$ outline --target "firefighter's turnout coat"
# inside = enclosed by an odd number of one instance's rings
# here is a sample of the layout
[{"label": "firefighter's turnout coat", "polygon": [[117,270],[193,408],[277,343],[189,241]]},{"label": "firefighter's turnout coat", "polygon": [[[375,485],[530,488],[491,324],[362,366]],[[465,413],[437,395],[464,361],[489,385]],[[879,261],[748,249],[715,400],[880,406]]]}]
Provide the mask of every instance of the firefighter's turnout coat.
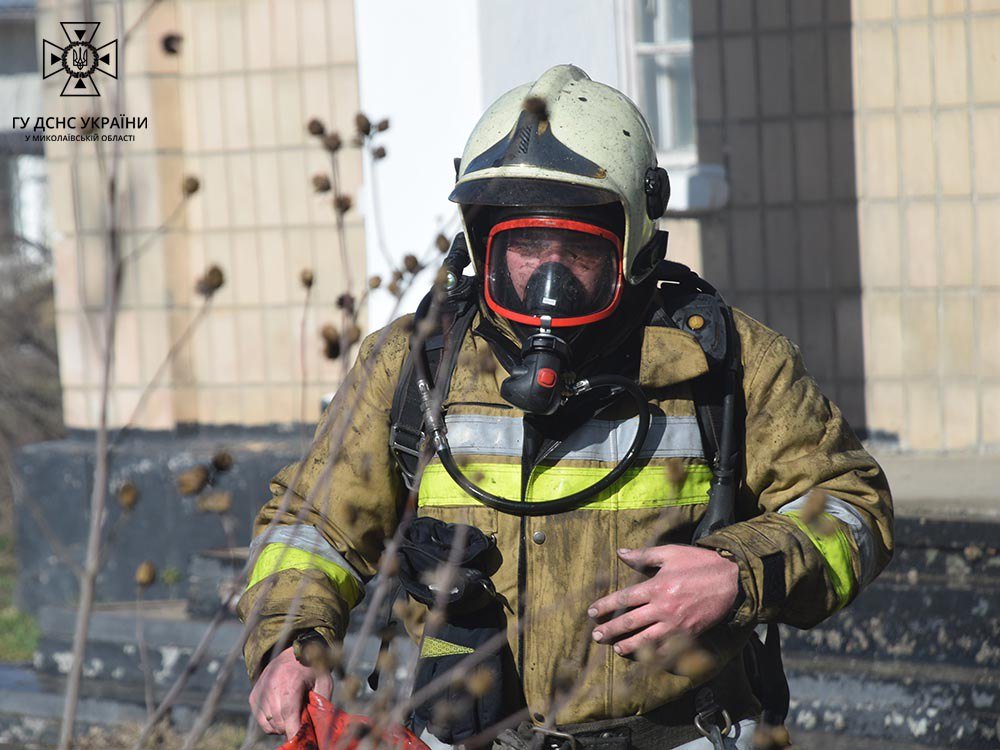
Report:
[{"label": "firefighter's turnout coat", "polygon": [[[497,590],[510,606],[509,635],[532,714],[548,718],[556,682],[569,669],[579,681],[555,719],[562,724],[643,714],[691,692],[697,678],[666,672],[661,665],[626,659],[592,640],[587,608],[595,599],[635,582],[639,576],[618,559],[617,549],[687,543],[706,508],[711,469],[706,461],[690,381],[709,370],[705,353],[693,335],[679,328],[645,327],[638,376],[654,417],[639,460],[617,484],[576,510],[558,515],[522,518],[495,512],[460,490],[435,458],[426,466],[417,496],[417,514],[474,525],[495,538],[504,562],[493,578]],[[886,478],[833,403],[821,393],[792,342],[736,309],[735,324],[740,338],[746,415],[744,463],[737,499],[738,522],[697,542],[731,555],[739,565],[743,600],[730,624],[715,627],[700,637],[731,685],[746,685],[740,653],[755,624],[776,621],[808,629],[849,603],[887,563],[892,553],[892,506]],[[315,629],[332,642],[343,638],[349,617],[397,527],[408,494],[390,451],[390,407],[408,347],[410,318],[402,318],[363,341],[357,363],[322,418],[308,456],[278,473],[255,525],[257,561],[239,607],[242,616],[255,618],[244,650],[249,672],[256,677],[291,611],[291,630]],[[591,485],[619,461],[635,435],[637,419],[626,410],[602,414],[584,424],[533,465],[522,470],[522,413],[502,400],[499,387],[506,374],[474,327],[465,335],[444,405],[450,445],[465,474],[495,495],[532,502],[557,498]],[[813,491],[824,495],[823,524],[803,517]],[[277,527],[260,536],[284,505]]]}]

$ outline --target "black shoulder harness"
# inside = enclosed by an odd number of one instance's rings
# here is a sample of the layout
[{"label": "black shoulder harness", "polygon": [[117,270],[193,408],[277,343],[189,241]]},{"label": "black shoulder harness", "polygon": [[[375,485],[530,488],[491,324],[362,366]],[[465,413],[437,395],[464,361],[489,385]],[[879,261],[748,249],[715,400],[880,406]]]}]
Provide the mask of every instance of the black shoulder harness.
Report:
[{"label": "black shoulder harness", "polygon": [[[713,465],[717,464],[723,425],[723,400],[725,389],[726,366],[734,355],[739,362],[739,346],[733,327],[726,322],[731,316],[729,309],[713,287],[684,265],[663,260],[657,268],[659,303],[647,325],[678,328],[693,335],[705,351],[710,367],[709,372],[692,381],[693,396],[706,459]],[[446,394],[464,337],[468,332],[475,314],[475,281],[464,276],[459,285],[441,305],[440,324],[426,340],[425,346],[431,371],[435,373],[442,397]],[[391,411],[390,448],[408,489],[413,489],[415,474],[425,439],[425,432],[413,364],[413,356],[411,352],[406,358],[394,394]],[[743,411],[740,407],[735,432],[738,439],[737,450],[741,451]]]}]

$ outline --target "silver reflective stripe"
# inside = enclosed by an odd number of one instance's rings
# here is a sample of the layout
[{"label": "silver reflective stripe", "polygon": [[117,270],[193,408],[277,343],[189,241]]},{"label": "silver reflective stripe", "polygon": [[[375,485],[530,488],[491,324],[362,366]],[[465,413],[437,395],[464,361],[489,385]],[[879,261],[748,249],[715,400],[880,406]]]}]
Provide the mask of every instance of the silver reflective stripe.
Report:
[{"label": "silver reflective stripe", "polygon": [[[520,418],[461,414],[446,416],[448,439],[453,453],[457,455],[488,455],[520,458],[522,454],[522,422]],[[590,420],[552,451],[546,458],[552,460],[587,460],[617,463],[630,445],[636,434],[638,418],[624,420]],[[676,417],[654,416],[651,420],[650,429],[640,453],[642,459],[678,457],[704,458],[701,437],[696,417]]]},{"label": "silver reflective stripe", "polygon": [[[827,495],[824,511],[848,526],[859,550],[861,575],[860,587],[866,586],[874,577],[876,560],[874,533],[861,511],[849,503],[834,497]],[[781,507],[778,512],[785,513],[795,510],[800,510],[805,505],[807,496],[803,496]]]},{"label": "silver reflective stripe", "polygon": [[250,546],[250,555],[252,560],[263,547],[269,544],[283,544],[318,556],[341,567],[358,581],[359,585],[364,588],[365,580],[341,554],[328,543],[315,527],[303,524],[292,526],[276,526],[253,539]]}]

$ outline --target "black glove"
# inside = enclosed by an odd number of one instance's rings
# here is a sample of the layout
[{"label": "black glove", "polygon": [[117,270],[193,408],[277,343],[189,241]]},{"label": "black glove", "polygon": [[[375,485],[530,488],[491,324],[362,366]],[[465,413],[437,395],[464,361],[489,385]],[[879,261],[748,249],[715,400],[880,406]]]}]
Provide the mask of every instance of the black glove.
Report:
[{"label": "black glove", "polygon": [[471,526],[448,524],[429,518],[420,518],[413,521],[405,533],[400,552],[400,581],[410,596],[432,609],[437,605],[439,593],[433,583],[440,568],[447,565],[455,547],[458,552],[448,591],[441,596],[445,622],[432,632],[425,630],[414,687],[418,691],[442,675],[448,674],[440,689],[413,710],[413,725],[417,729],[427,728],[439,739],[452,745],[487,731],[526,705],[510,646],[505,639],[500,647],[494,646],[475,666],[467,667],[461,663],[487,642],[506,631],[506,615],[489,577],[499,568],[500,556],[493,541],[479,530]]}]

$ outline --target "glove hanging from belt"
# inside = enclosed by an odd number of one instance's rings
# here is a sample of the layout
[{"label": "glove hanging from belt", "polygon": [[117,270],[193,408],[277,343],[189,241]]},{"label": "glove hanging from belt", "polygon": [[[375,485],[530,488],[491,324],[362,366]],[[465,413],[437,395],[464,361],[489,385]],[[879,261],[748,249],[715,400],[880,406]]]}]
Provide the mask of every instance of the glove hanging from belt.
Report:
[{"label": "glove hanging from belt", "polygon": [[496,593],[490,577],[499,567],[501,558],[494,541],[477,528],[460,524],[449,524],[427,517],[414,520],[404,534],[400,549],[400,582],[410,597],[445,616],[437,628],[429,621],[422,638],[414,688],[415,693],[442,675],[449,674],[441,688],[413,710],[412,723],[418,735],[425,727],[444,743],[457,744],[485,732],[526,706],[522,688],[509,643],[504,639],[500,648],[492,647],[489,654],[480,654],[475,665],[470,667],[460,664],[487,642],[506,631],[506,617],[501,599]]}]

